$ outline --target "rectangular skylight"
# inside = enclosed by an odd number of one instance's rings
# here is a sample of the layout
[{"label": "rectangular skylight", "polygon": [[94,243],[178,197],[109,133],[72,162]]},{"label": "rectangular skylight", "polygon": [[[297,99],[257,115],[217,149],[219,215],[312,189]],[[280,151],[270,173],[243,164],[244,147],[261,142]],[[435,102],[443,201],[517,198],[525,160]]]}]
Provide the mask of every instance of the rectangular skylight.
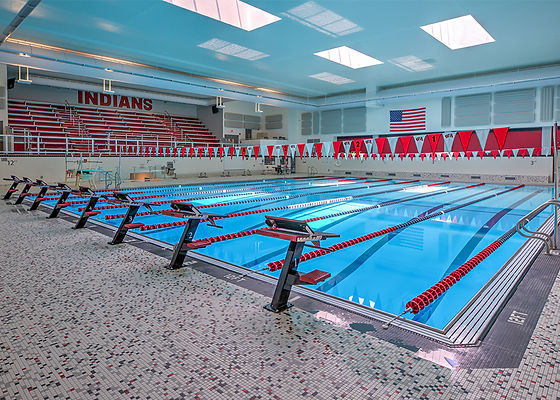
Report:
[{"label": "rectangular skylight", "polygon": [[453,50],[489,43],[495,41],[492,37],[476,20],[472,15],[463,16],[420,27],[423,30],[448,47]]},{"label": "rectangular skylight", "polygon": [[418,72],[428,70],[433,68],[433,65],[432,65],[417,57],[413,55],[403,56],[388,61],[408,71],[413,72]]},{"label": "rectangular skylight", "polygon": [[200,44],[197,46],[206,49],[215,51],[219,53],[236,57],[241,58],[247,60],[253,61],[264,58],[269,56],[268,54],[255,50],[247,48],[243,46],[215,38]]},{"label": "rectangular skylight", "polygon": [[383,64],[383,62],[346,46],[343,46],[315,53],[314,54],[318,56],[343,65],[355,69],[381,64]]},{"label": "rectangular skylight", "polygon": [[163,1],[222,22],[247,31],[250,31],[275,22],[282,19],[265,11],[239,0],[163,0]]},{"label": "rectangular skylight", "polygon": [[287,17],[316,30],[322,33],[335,37],[342,36],[363,30],[363,28],[349,20],[323,7],[312,1],[309,1],[299,6],[293,8],[282,14]]},{"label": "rectangular skylight", "polygon": [[310,77],[331,83],[338,85],[343,84],[351,83],[354,82],[353,80],[334,74],[326,72],[322,72],[324,73],[313,74],[315,75],[310,75]]}]

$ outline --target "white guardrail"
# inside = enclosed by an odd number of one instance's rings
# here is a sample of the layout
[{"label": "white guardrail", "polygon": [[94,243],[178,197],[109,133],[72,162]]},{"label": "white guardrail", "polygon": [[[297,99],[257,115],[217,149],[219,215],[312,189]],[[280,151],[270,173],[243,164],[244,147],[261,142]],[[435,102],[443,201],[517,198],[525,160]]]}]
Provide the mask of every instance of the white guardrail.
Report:
[{"label": "white guardrail", "polygon": [[182,141],[175,138],[160,138],[157,134],[151,135],[131,132],[124,136],[108,134],[105,138],[97,138],[88,136],[70,135],[48,135],[27,133],[21,134],[0,134],[0,155],[20,155],[37,156],[66,155],[78,153],[93,155],[117,155],[131,156],[145,154],[144,148],[152,148],[153,155],[156,148],[187,148],[196,147],[200,148],[222,146],[232,146],[232,143],[212,143],[188,141]]}]

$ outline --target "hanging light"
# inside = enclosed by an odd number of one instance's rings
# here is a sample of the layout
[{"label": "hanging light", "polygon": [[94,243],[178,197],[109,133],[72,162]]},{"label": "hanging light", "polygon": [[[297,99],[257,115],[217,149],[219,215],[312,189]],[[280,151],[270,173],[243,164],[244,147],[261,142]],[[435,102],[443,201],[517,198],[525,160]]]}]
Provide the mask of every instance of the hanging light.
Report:
[{"label": "hanging light", "polygon": [[225,108],[224,107],[223,102],[223,97],[219,96],[216,96],[216,108],[221,109]]},{"label": "hanging light", "polygon": [[[25,66],[18,66],[18,78],[17,82],[20,83],[26,84],[30,84],[33,82],[32,81],[29,77],[29,67]],[[23,69],[23,75],[22,72],[22,67]]]},{"label": "hanging light", "polygon": [[114,91],[112,89],[112,80],[108,79],[103,79],[103,92],[106,93],[114,93]]}]

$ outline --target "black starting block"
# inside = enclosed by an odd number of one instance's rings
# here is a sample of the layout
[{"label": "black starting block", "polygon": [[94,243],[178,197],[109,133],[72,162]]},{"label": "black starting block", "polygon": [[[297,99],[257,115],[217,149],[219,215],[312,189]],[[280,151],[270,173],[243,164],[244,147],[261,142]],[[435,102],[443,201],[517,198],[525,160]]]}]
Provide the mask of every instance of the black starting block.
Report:
[{"label": "black starting block", "polygon": [[37,209],[42,201],[46,199],[44,197],[48,189],[55,189],[56,187],[48,184],[42,180],[41,179],[37,179],[35,185],[33,185],[40,188],[40,189],[39,193],[38,193],[33,202],[33,203],[29,209],[29,211],[32,211]]},{"label": "black starting block", "polygon": [[132,223],[140,207],[145,207],[152,211],[152,206],[158,206],[158,204],[145,202],[135,202],[128,194],[120,192],[113,192],[114,199],[108,199],[108,203],[119,204],[129,206],[126,214],[118,228],[112,240],[109,244],[113,245],[122,243],[129,229],[140,228],[145,224],[139,223]]},{"label": "black starting block", "polygon": [[208,213],[203,213],[190,203],[172,202],[171,204],[172,210],[165,210],[161,212],[162,214],[175,217],[188,219],[183,232],[179,241],[175,246],[171,262],[167,268],[170,269],[176,269],[181,268],[188,251],[192,249],[204,248],[211,243],[203,240],[194,242],[193,239],[200,222],[203,220],[209,221],[209,226],[213,226],[219,228],[223,228],[215,224],[214,218],[220,217],[220,215]]},{"label": "black starting block", "polygon": [[107,196],[97,194],[92,190],[88,187],[80,186],[78,191],[80,196],[89,196],[89,200],[81,215],[77,221],[73,229],[79,229],[85,227],[85,225],[90,216],[98,215],[101,211],[94,210],[95,206],[100,198]]},{"label": "black starting block", "polygon": [[3,180],[10,181],[12,181],[12,184],[8,190],[5,194],[3,198],[4,200],[8,200],[12,195],[14,193],[17,191],[17,186],[24,181],[13,175],[12,174],[10,178],[3,178]]},{"label": "black starting block", "polygon": [[32,194],[28,191],[36,184],[31,179],[24,177],[23,178],[20,182],[20,183],[24,183],[25,185],[19,196],[15,202],[14,204],[21,204],[25,198]]},{"label": "black starting block", "polygon": [[[266,223],[270,228],[260,229],[255,233],[262,235],[290,241],[286,256],[284,260],[280,276],[271,303],[266,305],[265,309],[278,313],[292,306],[288,301],[290,294],[293,285],[312,284],[316,284],[330,277],[330,273],[318,270],[302,275],[297,271],[304,246],[322,249],[319,245],[320,241],[328,238],[337,237],[341,235],[314,231],[312,230],[305,221],[289,219],[278,217],[266,216]],[[306,245],[309,240],[314,245]]]},{"label": "black starting block", "polygon": [[53,188],[61,193],[59,198],[51,211],[51,213],[46,217],[50,219],[57,218],[62,208],[69,206],[70,204],[66,202],[70,194],[76,193],[69,186],[64,183],[58,183],[58,185]]}]

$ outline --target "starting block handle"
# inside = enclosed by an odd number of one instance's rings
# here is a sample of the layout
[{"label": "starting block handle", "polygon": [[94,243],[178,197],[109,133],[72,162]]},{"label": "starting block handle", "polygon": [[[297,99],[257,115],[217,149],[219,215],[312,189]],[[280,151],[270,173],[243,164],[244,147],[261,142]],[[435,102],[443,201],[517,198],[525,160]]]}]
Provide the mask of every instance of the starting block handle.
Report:
[{"label": "starting block handle", "polygon": [[305,244],[305,247],[315,248],[316,249],[323,250],[327,252],[333,252],[333,250],[329,248],[322,247],[317,245],[311,245]]},{"label": "starting block handle", "polygon": [[92,195],[89,200],[80,217],[76,223],[74,227],[74,229],[79,229],[84,228],[86,224],[88,219],[89,219],[90,215],[89,213],[94,209],[100,197],[96,195]]}]

